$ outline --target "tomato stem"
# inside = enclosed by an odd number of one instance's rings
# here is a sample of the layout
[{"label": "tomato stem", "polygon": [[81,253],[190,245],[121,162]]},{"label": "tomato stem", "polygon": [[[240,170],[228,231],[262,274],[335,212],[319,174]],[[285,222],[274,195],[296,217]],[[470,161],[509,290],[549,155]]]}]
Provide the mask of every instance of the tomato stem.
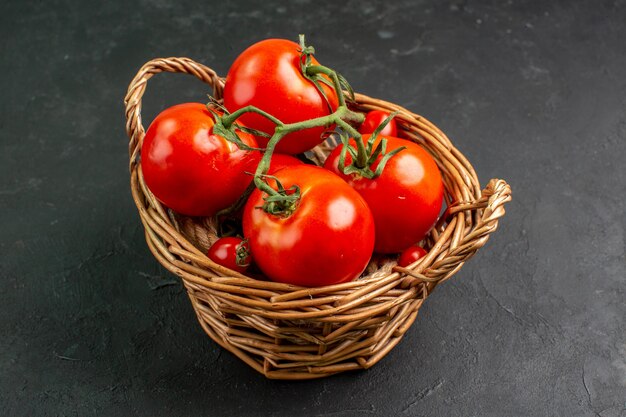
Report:
[{"label": "tomato stem", "polygon": [[241,267],[246,268],[250,266],[251,256],[249,246],[248,239],[243,239],[236,247],[236,264]]},{"label": "tomato stem", "polygon": [[242,115],[246,113],[256,113],[266,118],[278,126],[282,126],[283,124],[279,119],[268,113],[252,105],[248,105],[239,109],[234,112],[227,115],[222,116],[221,119],[222,123],[227,129],[231,127],[238,118]]},{"label": "tomato stem", "polygon": [[346,106],[345,99],[342,86],[339,80],[337,72],[327,67],[319,65],[310,65],[306,67],[306,75],[313,76],[318,74],[322,74],[326,75],[331,78],[333,86],[336,91],[338,98],[338,107]]},{"label": "tomato stem", "polygon": [[366,149],[363,143],[362,137],[360,133],[350,125],[342,120],[337,122],[337,126],[343,129],[346,134],[341,136],[344,148],[350,146],[349,141],[349,137],[354,137],[357,149],[355,161],[355,166],[360,169],[366,167],[368,158]]},{"label": "tomato stem", "polygon": [[[256,113],[266,118],[275,124],[275,130],[266,147],[254,175],[254,185],[268,196],[265,198],[266,204],[262,207],[265,211],[278,215],[287,216],[295,210],[300,197],[299,187],[295,186],[285,190],[280,183],[276,181],[278,190],[269,185],[266,180],[274,150],[279,141],[288,134],[293,132],[316,127],[329,127],[336,124],[352,136],[358,138],[357,144],[359,157],[357,159],[361,164],[365,165],[367,161],[367,154],[359,133],[349,122],[356,124],[362,123],[364,115],[349,109],[345,104],[338,107],[335,112],[329,115],[294,123],[286,124],[270,114],[254,106],[246,106],[228,115],[222,116],[220,121],[215,123],[230,131],[236,127],[235,122],[240,116],[246,113]],[[333,77],[336,81],[336,85],[340,86],[337,78]],[[228,139],[231,135],[223,135]]]}]

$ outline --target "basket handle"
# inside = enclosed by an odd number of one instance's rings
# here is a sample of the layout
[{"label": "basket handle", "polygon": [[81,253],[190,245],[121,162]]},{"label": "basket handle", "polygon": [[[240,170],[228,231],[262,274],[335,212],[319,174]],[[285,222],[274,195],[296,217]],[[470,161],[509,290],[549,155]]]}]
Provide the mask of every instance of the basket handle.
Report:
[{"label": "basket handle", "polygon": [[480,222],[474,230],[481,228],[483,226],[489,226],[494,228],[487,233],[490,233],[497,228],[497,220],[505,214],[504,204],[511,201],[511,188],[503,179],[491,179],[488,183],[486,187],[482,190],[481,197],[470,203],[458,203],[449,208],[447,214],[450,215],[460,211],[483,209]]},{"label": "basket handle", "polygon": [[480,217],[473,228],[452,248],[446,257],[433,263],[430,267],[420,272],[395,265],[391,270],[408,275],[402,286],[410,286],[425,282],[428,294],[439,284],[449,279],[459,266],[470,258],[482,247],[486,244],[490,234],[497,230],[499,219],[504,216],[505,212],[504,204],[511,201],[511,188],[503,179],[492,179],[482,191],[480,198],[470,203],[457,204],[448,208],[448,217],[460,211],[471,211],[480,210]]},{"label": "basket handle", "polygon": [[457,246],[452,249],[446,258],[433,264],[431,268],[445,273],[440,275],[442,282],[449,278],[454,271],[458,262],[454,262],[450,263],[449,259],[456,259],[463,263],[470,258],[481,248],[486,244],[490,234],[496,231],[499,219],[504,216],[505,212],[504,204],[511,201],[511,188],[503,179],[491,179],[482,191],[480,198],[471,203],[463,204],[459,204],[449,208],[449,214],[466,210],[482,210],[480,217],[473,228],[462,238]]},{"label": "basket handle", "polygon": [[141,118],[142,98],[145,92],[147,81],[154,75],[163,72],[191,74],[213,87],[213,97],[220,99],[222,94],[223,86],[223,80],[211,69],[189,58],[183,57],[172,57],[168,58],[160,58],[154,59],[144,64],[130,83],[127,93],[124,99],[126,122],[126,131],[130,140],[129,144],[130,168],[136,163],[138,154],[142,143],[145,132]]}]

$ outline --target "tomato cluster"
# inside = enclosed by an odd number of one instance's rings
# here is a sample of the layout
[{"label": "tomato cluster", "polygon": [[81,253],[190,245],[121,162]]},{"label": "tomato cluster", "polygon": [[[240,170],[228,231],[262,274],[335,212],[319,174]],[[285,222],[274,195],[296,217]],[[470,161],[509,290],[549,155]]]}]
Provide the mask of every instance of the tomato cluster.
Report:
[{"label": "tomato cluster", "polygon": [[[312,47],[282,39],[269,39],[254,44],[237,57],[226,76],[223,105],[188,103],[168,108],[156,117],[146,132],[141,149],[141,166],[145,184],[159,201],[180,215],[235,218],[241,237],[222,237],[216,241],[207,254],[213,262],[240,273],[247,273],[250,268],[275,281],[304,286],[330,285],[355,279],[364,271],[374,252],[384,254],[402,253],[398,263],[405,267],[427,254],[418,244],[425,238],[437,220],[442,207],[444,187],[440,171],[433,157],[415,142],[403,138],[393,113],[375,110],[363,114],[353,109],[343,90],[352,92],[344,78],[315,60]],[[306,153],[332,134],[342,141],[328,156],[321,168],[304,162]]]}]

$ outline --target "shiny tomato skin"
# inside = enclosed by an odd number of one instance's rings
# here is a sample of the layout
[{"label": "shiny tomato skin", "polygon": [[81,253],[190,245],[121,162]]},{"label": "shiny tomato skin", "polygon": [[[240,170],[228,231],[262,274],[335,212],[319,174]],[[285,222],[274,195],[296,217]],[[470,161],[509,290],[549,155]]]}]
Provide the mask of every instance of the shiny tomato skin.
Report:
[{"label": "shiny tomato skin", "polygon": [[259,208],[263,203],[263,193],[257,189],[251,195],[244,209],[243,222],[244,236],[249,240],[250,250],[257,266],[269,278],[274,281],[310,287],[334,284],[351,280],[359,276],[368,264],[374,245],[375,234],[373,217],[363,198],[337,176],[322,168],[309,165],[302,165],[283,168],[274,174],[286,189],[297,183],[301,190],[301,196],[298,206],[290,216],[285,218],[269,214]]},{"label": "shiny tomato skin", "polygon": [[398,265],[402,267],[406,267],[416,261],[426,256],[427,252],[421,247],[417,245],[412,245],[404,250],[400,255],[398,261]]},{"label": "shiny tomato skin", "polygon": [[[361,134],[369,134],[373,133],[378,126],[388,117],[389,117],[390,113],[385,111],[379,110],[373,110],[367,113],[366,113],[364,122],[361,124],[358,130]],[[385,136],[389,136],[398,137],[398,129],[397,124],[395,118],[390,120],[390,121],[380,133],[381,135]]]},{"label": "shiny tomato skin", "polygon": [[[338,170],[338,161],[342,145],[334,149],[325,162],[324,167],[340,176],[362,195],[372,211],[376,225],[376,240],[375,251],[379,253],[397,253],[411,245],[422,240],[436,222],[442,206],[444,187],[441,174],[434,159],[420,146],[407,140],[387,136],[387,153],[404,145],[406,148],[391,158],[386,165],[383,172],[378,178],[371,180],[354,174],[345,175]],[[362,140],[366,143],[370,135],[365,133]],[[352,162],[349,153],[346,157],[346,164]],[[384,137],[379,135],[374,146]],[[376,169],[377,161],[371,169]]]},{"label": "shiny tomato skin", "polygon": [[[141,149],[141,167],[146,184],[158,200],[176,212],[190,216],[212,216],[218,211],[231,205],[238,199],[252,179],[250,175],[245,173],[245,168],[258,159],[257,152],[241,150],[234,144],[219,136],[212,133],[214,118],[203,103],[186,103],[167,108],[156,117],[146,132]],[[242,141],[252,147],[258,147],[252,135],[242,132],[238,132]]]},{"label": "shiny tomato skin", "polygon": [[[313,83],[303,76],[300,69],[300,48],[297,43],[282,39],[267,39],[252,45],[237,57],[228,72],[223,93],[225,106],[231,113],[247,105],[253,105],[269,113],[284,123],[293,123],[331,114],[328,105]],[[307,129],[291,133],[283,138],[275,148],[278,153],[297,154],[309,150],[322,142],[323,127]],[[275,124],[258,114],[247,113],[238,119],[245,125],[272,135],[275,128]],[[333,111],[338,107],[337,96],[333,89],[321,83]],[[264,147],[267,143],[267,138],[257,137],[258,143]],[[317,65],[318,61],[313,56],[312,61],[313,65]]]},{"label": "shiny tomato skin", "polygon": [[270,163],[270,167],[268,173],[272,174],[282,168],[289,166],[300,165],[305,164],[301,160],[293,156],[285,154],[276,154],[278,153],[272,155]]},{"label": "shiny tomato skin", "polygon": [[[274,172],[287,166],[302,165],[303,163],[301,160],[291,155],[274,153],[271,158],[270,165],[267,174],[272,175]],[[249,163],[245,166],[246,172],[251,173],[250,177],[252,180],[252,174],[255,174],[257,168],[263,154],[259,152],[255,152],[249,159]]]},{"label": "shiny tomato skin", "polygon": [[213,243],[213,244],[209,249],[207,255],[211,260],[218,264],[238,272],[243,273],[247,270],[251,261],[250,255],[244,258],[241,265],[237,262],[237,251],[241,245],[246,245],[242,239],[237,237],[222,237]]}]

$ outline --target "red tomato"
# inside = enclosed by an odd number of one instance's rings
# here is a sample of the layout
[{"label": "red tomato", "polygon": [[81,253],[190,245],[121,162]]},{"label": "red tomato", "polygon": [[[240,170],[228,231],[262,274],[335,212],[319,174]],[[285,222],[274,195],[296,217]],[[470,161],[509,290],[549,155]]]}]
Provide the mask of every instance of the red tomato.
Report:
[{"label": "red tomato", "polygon": [[[187,103],[168,108],[158,115],[147,130],[141,149],[141,166],[146,184],[158,200],[178,213],[191,216],[210,216],[234,203],[244,191],[252,179],[251,175],[246,174],[244,169],[258,159],[257,152],[244,151],[222,137],[212,133],[214,118],[203,103]],[[243,132],[238,132],[242,141],[252,147],[258,146],[253,136]]]},{"label": "red tomato", "polygon": [[275,281],[305,286],[323,286],[352,280],[360,275],[368,264],[374,245],[374,221],[371,213],[362,197],[337,176],[322,168],[309,165],[301,165],[283,168],[274,174],[286,189],[296,184],[300,187],[301,196],[295,211],[287,217],[272,215],[259,208],[264,203],[263,198],[266,194],[257,189],[251,195],[244,209],[243,224],[244,235],[249,241],[250,249],[256,264],[267,277]]},{"label": "red tomato", "polygon": [[210,259],[216,263],[238,272],[242,273],[246,271],[251,262],[250,254],[246,242],[240,238],[236,237],[224,237],[217,240],[209,249],[207,254]]},{"label": "red tomato", "polygon": [[[378,126],[388,117],[389,117],[390,113],[384,111],[378,110],[374,110],[367,113],[364,121],[361,125],[358,130],[362,134],[373,133]],[[380,133],[380,135],[398,137],[398,131],[397,124],[395,118],[390,120],[390,121]]]},{"label": "red tomato", "polygon": [[[329,115],[331,112],[326,101],[312,82],[303,76],[300,67],[300,47],[297,43],[282,39],[267,39],[251,46],[238,56],[228,72],[223,93],[225,106],[231,113],[247,105],[253,105],[269,113],[285,123],[293,123],[305,120]],[[322,142],[323,127],[307,129],[291,133],[283,138],[276,147],[276,152],[292,154],[297,154],[309,150]],[[245,125],[272,135],[275,129],[275,124],[258,114],[247,113],[238,119]],[[333,111],[338,107],[337,95],[332,89],[320,82]],[[268,138],[256,137],[261,147],[267,144]],[[316,59],[312,58],[312,65],[318,65]]]},{"label": "red tomato", "polygon": [[[278,154],[276,153],[272,155],[269,168],[267,174],[271,175],[275,172],[287,166],[300,165],[304,163],[297,158],[293,156],[285,154]],[[246,172],[254,174],[256,170],[261,158],[263,155],[259,152],[255,152],[253,159],[250,164],[246,168]],[[249,178],[252,179],[252,174]]]},{"label": "red tomato", "polygon": [[[390,158],[382,174],[377,178],[371,180],[354,174],[345,175],[339,171],[338,162],[342,145],[334,149],[325,162],[324,167],[344,178],[350,185],[362,195],[372,211],[376,225],[376,240],[375,251],[381,253],[396,253],[423,239],[435,223],[441,210],[444,189],[441,174],[433,158],[420,146],[410,141],[392,137],[385,137],[387,141],[387,153],[404,145],[407,148]],[[346,156],[346,166],[352,161],[349,152]],[[367,134],[362,136],[365,143],[371,135]],[[379,136],[374,144],[376,146],[383,136]],[[371,169],[375,170],[380,157]]]},{"label": "red tomato", "polygon": [[293,156],[284,154],[276,154],[276,153],[271,156],[270,167],[268,173],[271,174],[276,171],[282,168],[288,166],[301,165],[304,163],[297,158]]},{"label": "red tomato", "polygon": [[403,251],[400,256],[398,262],[398,266],[405,267],[420,259],[426,255],[427,253],[423,248],[417,245],[412,245]]}]

